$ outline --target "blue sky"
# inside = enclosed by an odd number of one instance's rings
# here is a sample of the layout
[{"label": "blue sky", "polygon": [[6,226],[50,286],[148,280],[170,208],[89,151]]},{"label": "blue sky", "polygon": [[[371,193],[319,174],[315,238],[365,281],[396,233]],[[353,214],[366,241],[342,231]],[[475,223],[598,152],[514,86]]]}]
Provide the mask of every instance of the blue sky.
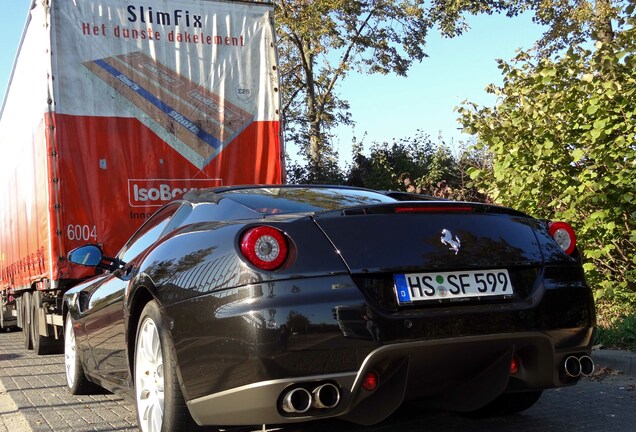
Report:
[{"label": "blue sky", "polygon": [[340,87],[342,97],[350,101],[353,118],[357,123],[353,128],[340,128],[334,145],[346,159],[350,158],[350,142],[354,135],[359,139],[367,132],[364,142],[367,149],[372,141],[389,141],[414,135],[419,128],[435,139],[441,134],[447,144],[468,140],[468,136],[461,133],[455,108],[466,100],[489,106],[496,104],[494,96],[486,93],[485,88],[491,83],[502,84],[502,77],[495,59],[510,60],[519,48],[530,49],[543,33],[541,27],[533,23],[529,13],[515,18],[493,15],[483,15],[469,18],[470,30],[462,36],[452,39],[446,39],[432,33],[428,39],[425,50],[429,57],[413,65],[406,79],[396,76],[364,75],[350,76]]},{"label": "blue sky", "polygon": [[[339,85],[340,96],[349,101],[353,118],[356,123],[355,128],[345,127],[338,128],[333,144],[340,154],[342,162],[351,159],[351,141],[354,134],[359,140],[366,131],[365,148],[375,141],[384,141],[411,136],[419,129],[436,138],[440,133],[447,143],[465,141],[468,137],[458,130],[457,113],[453,110],[466,99],[484,105],[494,105],[494,97],[485,93],[485,87],[490,83],[501,83],[501,76],[495,60],[499,58],[511,59],[518,48],[530,48],[541,34],[541,29],[531,22],[531,15],[525,15],[511,19],[503,16],[483,15],[469,19],[470,31],[461,37],[446,40],[431,32],[426,49],[429,57],[414,65],[406,79],[391,75],[351,75]],[[3,98],[15,54],[31,0],[4,0],[0,22],[0,99]],[[292,158],[295,149],[289,148]]]},{"label": "blue sky", "polygon": [[0,16],[0,100],[3,100],[5,91],[12,67],[15,54],[21,35],[24,24],[26,20],[27,13],[31,0],[3,0],[2,9]]}]

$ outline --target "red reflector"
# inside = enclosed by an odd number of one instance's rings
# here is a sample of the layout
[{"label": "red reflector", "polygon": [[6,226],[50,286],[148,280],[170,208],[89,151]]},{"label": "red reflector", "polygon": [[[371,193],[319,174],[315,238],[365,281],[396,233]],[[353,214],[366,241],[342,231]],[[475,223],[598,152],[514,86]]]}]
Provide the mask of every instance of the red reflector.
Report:
[{"label": "red reflector", "polygon": [[548,226],[550,235],[554,238],[558,245],[569,255],[573,252],[576,246],[576,236],[574,231],[570,225],[564,222],[551,222]]},{"label": "red reflector", "polygon": [[372,372],[368,372],[364,377],[362,384],[363,388],[368,391],[372,391],[376,389],[378,384],[378,377],[376,373]]},{"label": "red reflector", "polygon": [[518,358],[517,357],[513,357],[511,361],[510,367],[510,371],[508,372],[513,375],[518,373],[519,371],[520,362]]},{"label": "red reflector", "polygon": [[396,213],[417,213],[440,212],[472,212],[474,208],[466,206],[461,207],[459,206],[419,206],[417,207],[396,207],[395,210]]}]

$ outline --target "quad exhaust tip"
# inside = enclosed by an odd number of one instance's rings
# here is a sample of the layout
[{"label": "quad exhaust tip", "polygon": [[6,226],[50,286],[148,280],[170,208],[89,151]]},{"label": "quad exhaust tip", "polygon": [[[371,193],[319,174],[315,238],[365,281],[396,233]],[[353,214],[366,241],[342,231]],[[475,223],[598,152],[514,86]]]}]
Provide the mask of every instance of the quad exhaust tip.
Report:
[{"label": "quad exhaust tip", "polygon": [[340,401],[341,396],[339,387],[331,383],[318,383],[311,391],[303,387],[296,387],[290,390],[283,392],[281,407],[284,412],[290,414],[302,414],[306,412],[311,408],[320,409],[332,409],[336,407]]},{"label": "quad exhaust tip", "polygon": [[315,388],[312,393],[313,395],[313,407],[320,409],[330,409],[336,407],[340,400],[340,392],[338,388],[333,384],[329,383],[325,383]]},{"label": "quad exhaust tip", "polygon": [[291,390],[284,395],[282,403],[282,409],[286,412],[292,414],[300,414],[304,413],[309,410],[312,404],[312,396],[309,391],[301,387],[299,387]]},{"label": "quad exhaust tip", "polygon": [[590,376],[594,371],[595,367],[592,358],[586,355],[576,357],[578,356],[569,356],[565,359],[563,368],[565,373],[568,377],[576,378],[580,376]]}]

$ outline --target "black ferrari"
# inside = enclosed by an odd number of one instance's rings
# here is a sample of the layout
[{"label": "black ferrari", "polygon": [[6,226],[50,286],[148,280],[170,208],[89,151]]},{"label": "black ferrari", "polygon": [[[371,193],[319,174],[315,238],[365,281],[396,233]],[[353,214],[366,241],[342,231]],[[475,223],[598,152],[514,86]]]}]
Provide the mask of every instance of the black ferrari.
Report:
[{"label": "black ferrari", "polygon": [[204,426],[280,424],[336,417],[367,426],[383,420],[406,401],[413,400],[472,415],[497,415],[522,411],[535,404],[544,389],[572,385],[595,368],[590,356],[595,320],[593,297],[584,277],[573,230],[566,223],[539,220],[512,209],[491,205],[440,200],[413,194],[327,186],[240,186],[193,191],[158,210],[133,236],[115,257],[105,257],[97,245],[85,245],[68,254],[72,263],[97,267],[102,273],[68,291],[64,297],[65,327],[65,363],[68,387],[72,394],[88,393],[102,387],[134,398],[141,431],[184,430]]}]

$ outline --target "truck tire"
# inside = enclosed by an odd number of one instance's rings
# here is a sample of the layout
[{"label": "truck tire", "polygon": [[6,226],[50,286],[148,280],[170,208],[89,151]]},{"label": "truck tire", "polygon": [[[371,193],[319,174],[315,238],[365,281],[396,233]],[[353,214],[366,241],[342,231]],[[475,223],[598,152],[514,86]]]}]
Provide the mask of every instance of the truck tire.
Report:
[{"label": "truck tire", "polygon": [[[16,325],[17,321],[11,314],[11,311],[7,310],[6,309],[6,312],[4,307],[0,306],[0,328],[5,331],[8,332],[14,331],[17,327]],[[9,317],[10,316],[9,320],[5,321],[5,315],[6,313]],[[8,325],[7,324],[8,322],[12,323]]]},{"label": "truck tire", "polygon": [[67,388],[70,394],[75,395],[87,395],[100,393],[101,389],[100,387],[87,379],[81,361],[77,342],[70,315],[67,315],[64,328],[64,344],[65,366]]},{"label": "truck tire", "polygon": [[22,330],[24,338],[24,347],[27,351],[33,349],[31,336],[31,332],[29,316],[31,310],[30,293],[25,291],[22,296],[21,309],[22,307]]},{"label": "truck tire", "polygon": [[134,376],[134,391],[138,424],[141,432],[184,431],[191,431],[200,430],[190,415],[184,400],[176,373],[177,365],[169,346],[167,330],[163,326],[158,305],[155,301],[151,301],[144,308],[139,319],[136,336],[133,368]]},{"label": "truck tire", "polygon": [[57,340],[53,337],[48,337],[40,335],[39,331],[40,323],[40,318],[39,311],[42,306],[42,294],[38,291],[33,293],[31,301],[32,305],[31,325],[32,331],[32,343],[34,351],[38,355],[61,353],[63,346],[61,340]]},{"label": "truck tire", "polygon": [[[4,307],[2,306],[2,302],[3,300],[0,296],[0,328],[4,330],[5,329],[4,322]],[[11,331],[11,327],[6,327],[6,332]]]}]

